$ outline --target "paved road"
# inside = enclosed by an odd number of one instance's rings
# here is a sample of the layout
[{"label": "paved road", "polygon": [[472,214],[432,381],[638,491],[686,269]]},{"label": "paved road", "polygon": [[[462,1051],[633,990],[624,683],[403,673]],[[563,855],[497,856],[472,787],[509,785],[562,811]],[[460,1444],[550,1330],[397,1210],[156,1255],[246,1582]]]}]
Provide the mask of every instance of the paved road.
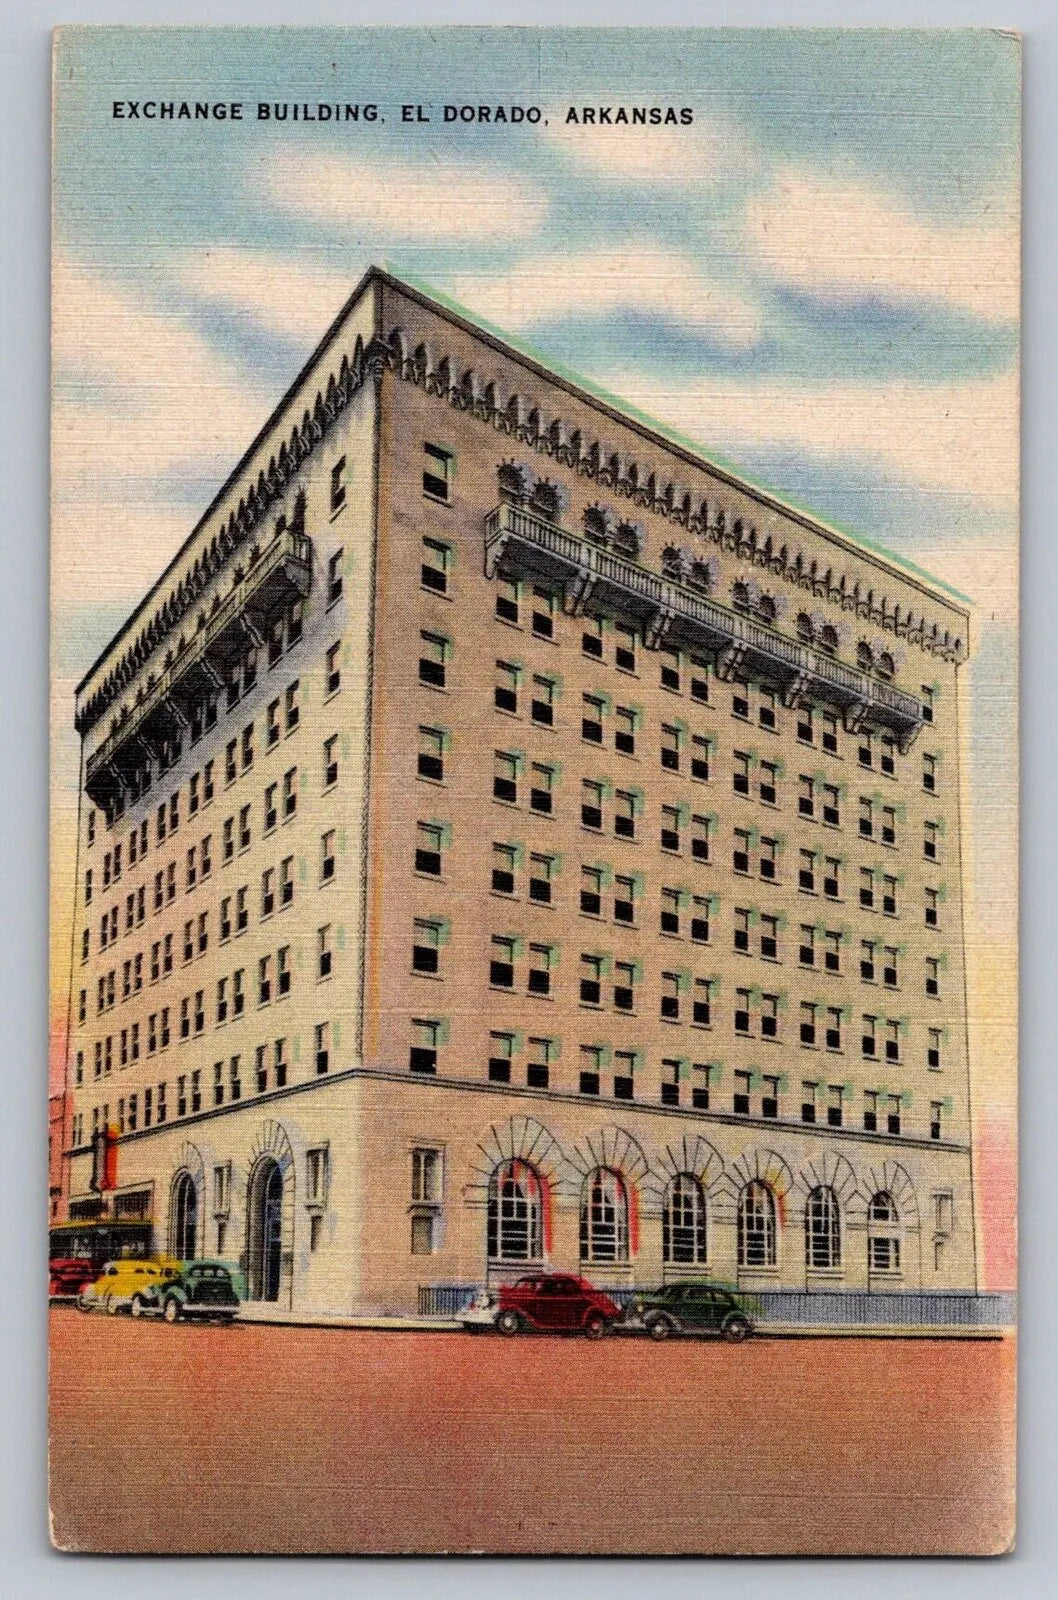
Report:
[{"label": "paved road", "polygon": [[834,1339],[754,1340],[739,1348],[715,1343],[482,1336],[283,1327],[176,1327],[52,1311],[52,1508],[56,1542],[84,1550],[330,1552],[358,1551],[876,1553],[983,1553],[1004,1547],[1012,1532],[1015,1341]]}]

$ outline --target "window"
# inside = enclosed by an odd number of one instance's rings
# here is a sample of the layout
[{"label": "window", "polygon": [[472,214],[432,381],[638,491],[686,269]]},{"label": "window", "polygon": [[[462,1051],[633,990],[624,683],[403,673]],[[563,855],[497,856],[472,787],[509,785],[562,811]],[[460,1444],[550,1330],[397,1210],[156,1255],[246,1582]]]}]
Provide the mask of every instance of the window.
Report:
[{"label": "window", "polygon": [[938,763],[935,755],[924,754],[923,760],[922,785],[924,792],[935,793],[937,788],[937,769]]},{"label": "window", "polygon": [[899,1135],[901,1131],[901,1095],[887,1095],[887,1130],[890,1135]]},{"label": "window", "polygon": [[638,635],[635,629],[618,624],[615,628],[615,664],[618,670],[630,673],[636,673],[636,653],[638,641]]},{"label": "window", "polygon": [[828,1089],[827,1112],[827,1126],[839,1128],[843,1125],[843,1110],[844,1096],[843,1085],[830,1085]]},{"label": "window", "polygon": [[690,1173],[680,1173],[671,1182],[665,1192],[662,1223],[663,1260],[667,1263],[694,1265],[704,1264],[707,1258],[706,1213],[704,1192],[698,1179]]},{"label": "window", "polygon": [[521,673],[516,665],[504,661],[496,660],[496,679],[493,694],[495,708],[503,713],[516,714],[518,709],[518,689]]},{"label": "window", "polygon": [[517,781],[519,765],[519,759],[517,755],[508,752],[496,751],[494,755],[493,796],[496,800],[511,804],[517,803]]},{"label": "window", "polygon": [[894,988],[898,987],[898,957],[899,953],[897,947],[883,947],[883,982],[887,987]]},{"label": "window", "polygon": [[492,987],[512,989],[514,984],[514,961],[516,942],[513,938],[504,936],[493,936],[491,940],[491,951],[489,980]]},{"label": "window", "polygon": [[415,972],[436,975],[439,970],[439,954],[442,936],[442,926],[441,922],[417,919],[414,921],[413,934],[412,968]]},{"label": "window", "polygon": [[435,1020],[425,1019],[412,1019],[412,1040],[409,1053],[409,1070],[423,1074],[435,1074],[437,1069],[437,1058],[442,1028],[441,1023]]},{"label": "window", "polygon": [[941,1066],[941,1050],[943,1038],[943,1030],[938,1028],[930,1028],[928,1032],[927,1067],[932,1070],[938,1070]]},{"label": "window", "polygon": [[283,908],[293,902],[294,895],[294,856],[289,856],[280,862],[280,904]]},{"label": "window", "polygon": [[343,567],[346,554],[343,549],[338,549],[331,557],[327,564],[327,605],[335,605],[336,600],[341,599],[341,586],[343,586]]},{"label": "window", "polygon": [[681,691],[681,660],[679,651],[668,649],[660,651],[660,682],[662,687],[677,693]]},{"label": "window", "polygon": [[289,769],[284,775],[282,782],[283,811],[284,821],[295,815],[297,806],[297,767]]},{"label": "window", "polygon": [[867,1090],[864,1094],[863,1127],[865,1131],[876,1132],[878,1125],[878,1103],[879,1097],[877,1091]]},{"label": "window", "polygon": [[417,822],[416,827],[415,871],[430,876],[440,876],[442,869],[442,849],[445,829],[439,824],[422,822]]},{"label": "window", "polygon": [[320,859],[320,883],[330,882],[335,876],[336,864],[336,830],[328,830],[321,836]]},{"label": "window", "polygon": [[897,835],[896,831],[897,819],[896,807],[888,806],[883,806],[881,814],[882,819],[881,830],[882,843],[888,846],[895,846],[897,842]]},{"label": "window", "polygon": [[751,837],[749,830],[734,829],[733,867],[735,872],[744,874],[749,872],[749,853]]},{"label": "window", "polygon": [[712,980],[703,978],[695,978],[693,987],[692,1006],[692,1020],[695,1026],[710,1026],[711,1019]]},{"label": "window", "polygon": [[276,961],[277,969],[277,983],[278,994],[281,999],[290,992],[291,980],[291,973],[289,961],[290,948],[287,946],[278,948]]},{"label": "window", "polygon": [[901,1269],[900,1249],[901,1244],[898,1212],[892,1196],[888,1191],[880,1191],[872,1196],[868,1209],[868,1268],[871,1273],[896,1273]]},{"label": "window", "polygon": [[758,787],[759,797],[762,803],[773,806],[777,804],[777,784],[778,768],[776,763],[769,761],[761,761],[758,768]]},{"label": "window", "polygon": [[244,976],[244,969],[239,969],[232,975],[232,1013],[234,1017],[239,1017],[245,1009]]},{"label": "window", "polygon": [[750,948],[750,928],[752,920],[752,912],[747,908],[734,908],[734,949],[739,952],[748,953]]},{"label": "window", "polygon": [[941,962],[939,958],[931,957],[925,957],[925,973],[926,971],[925,988],[926,994],[933,997],[939,996],[940,991],[940,978]]},{"label": "window", "polygon": [[824,784],[822,788],[822,821],[829,826],[840,826],[840,791],[837,785]]},{"label": "window", "polygon": [[691,854],[694,859],[700,861],[708,861],[710,857],[710,820],[707,816],[699,814],[693,814],[691,818]]},{"label": "window", "polygon": [[604,652],[604,623],[601,616],[586,616],[583,621],[582,642],[581,648],[584,654],[595,659],[602,659]]},{"label": "window", "polygon": [[804,1080],[802,1086],[801,1121],[806,1124],[815,1124],[817,1120],[817,1104],[819,1085],[817,1081],[811,1080]]},{"label": "window", "polygon": [[341,679],[340,663],[341,655],[341,642],[337,641],[327,649],[325,657],[325,695],[328,699],[339,691]]},{"label": "window", "polygon": [[616,790],[614,797],[614,834],[620,838],[633,839],[635,835],[637,804],[636,796],[632,791]]},{"label": "window", "polygon": [[662,934],[678,935],[680,931],[680,892],[677,888],[662,887],[660,895],[660,930]]},{"label": "window", "polygon": [[742,1188],[739,1196],[737,1216],[737,1251],[738,1267],[746,1269],[774,1267],[777,1263],[776,1228],[776,1215],[774,1197],[770,1188],[758,1180],[753,1180]]},{"label": "window", "polygon": [[219,1026],[227,1020],[228,1008],[228,1000],[227,996],[228,980],[225,976],[217,981],[216,1021]]},{"label": "window", "polygon": [[452,550],[450,545],[429,537],[423,536],[423,554],[421,568],[421,584],[423,588],[438,594],[447,594],[452,560]]},{"label": "window", "polygon": [[314,1050],[315,1068],[317,1075],[322,1075],[328,1072],[330,1064],[331,1042],[331,1026],[329,1022],[322,1022],[315,1025],[314,1030]]},{"label": "window", "polygon": [[422,478],[423,493],[429,498],[447,504],[451,502],[451,492],[454,474],[454,456],[453,452],[431,442],[425,442],[423,447],[424,451],[424,464]]},{"label": "window", "polygon": [[603,880],[603,869],[582,866],[581,873],[580,908],[582,914],[593,916],[601,916],[602,904],[601,892]]},{"label": "window", "polygon": [[748,720],[750,712],[749,687],[747,680],[737,677],[733,680],[732,699],[732,716],[740,720]]},{"label": "window", "polygon": [[865,730],[859,733],[858,756],[859,765],[870,770],[873,766],[873,740],[870,732]]},{"label": "window", "polygon": [[598,1168],[590,1174],[582,1191],[580,1221],[580,1256],[584,1262],[613,1262],[628,1260],[628,1199],[624,1181],[618,1173],[608,1168]]},{"label": "window", "polygon": [[551,991],[551,971],[553,959],[553,950],[551,946],[542,944],[530,944],[529,952],[528,993],[538,995],[549,995]]},{"label": "window", "polygon": [[809,818],[815,818],[815,790],[814,781],[811,776],[801,775],[798,779],[798,810],[800,815]]},{"label": "window", "polygon": [[746,988],[738,988],[736,992],[736,1005],[734,1015],[734,1028],[737,1033],[746,1034],[750,1033],[750,1011],[751,991]]},{"label": "window", "polygon": [[932,1101],[930,1107],[930,1140],[940,1140],[942,1136],[942,1118],[944,1106],[942,1102]]},{"label": "window", "polygon": [[691,741],[691,778],[698,781],[708,781],[710,776],[710,742],[708,736],[694,735]]},{"label": "window", "polygon": [[249,847],[251,840],[250,815],[252,807],[248,804],[240,808],[238,819],[238,847],[240,851],[244,850]]},{"label": "window", "polygon": [[551,815],[553,808],[553,790],[555,778],[555,769],[549,765],[533,762],[530,775],[530,809],[542,814]]},{"label": "window", "polygon": [[861,1043],[863,1056],[867,1058],[873,1058],[877,1056],[877,1018],[865,1013],[862,1020],[862,1036]]},{"label": "window", "polygon": [[710,901],[708,896],[693,896],[691,903],[692,907],[691,928],[691,941],[698,943],[708,943],[710,936]]},{"label": "window", "polygon": [[934,861],[938,859],[939,824],[932,821],[925,821],[924,826],[923,853],[925,858]]},{"label": "window", "polygon": [[553,725],[554,715],[555,683],[547,677],[536,675],[533,679],[533,691],[530,710],[531,718],[535,724],[549,727]]},{"label": "window", "polygon": [[265,955],[259,959],[258,968],[258,1005],[268,1004],[272,997],[272,972],[273,964],[271,955]]},{"label": "window", "polygon": [[842,1029],[843,1013],[841,1007],[827,1007],[826,1012],[826,1021],[825,1042],[828,1050],[838,1051],[842,1050]]},{"label": "window", "polygon": [[635,895],[636,891],[635,880],[631,877],[616,875],[614,881],[614,891],[613,914],[615,922],[631,925],[635,924]]},{"label": "window", "polygon": [[582,954],[580,958],[580,973],[579,996],[581,1005],[599,1006],[601,1002],[601,978],[604,966],[602,957]]},{"label": "window", "polygon": [[895,876],[885,875],[883,879],[883,890],[882,907],[884,915],[893,916],[898,916],[897,894],[898,880]]},{"label": "window", "polygon": [[526,1071],[527,1086],[531,1088],[545,1088],[549,1087],[550,1065],[555,1056],[555,1044],[553,1040],[545,1038],[530,1038],[528,1042],[529,1054]]},{"label": "window", "polygon": [[661,819],[660,842],[662,850],[678,852],[680,848],[680,835],[681,813],[679,806],[666,805],[661,807]]},{"label": "window", "polygon": [[418,732],[417,776],[431,781],[442,782],[444,775],[444,756],[445,736],[441,729],[420,726]]},{"label": "window", "polygon": [[554,622],[556,603],[554,593],[535,585],[532,595],[532,632],[539,637],[549,639],[554,637]]},{"label": "window", "polygon": [[268,705],[266,713],[266,745],[270,750],[279,740],[281,732],[279,715],[280,709],[280,700],[277,698]]},{"label": "window", "polygon": [[614,739],[615,749],[620,753],[631,756],[635,754],[636,740],[636,714],[632,709],[618,706],[615,711],[616,730]]},{"label": "window", "polygon": [[516,581],[499,578],[496,582],[495,613],[497,619],[517,625],[519,620],[519,586]]},{"label": "window", "polygon": [[759,691],[758,722],[761,727],[774,732],[777,728],[777,718],[778,696],[774,689],[762,687]]},{"label": "window", "polygon": [[840,858],[824,857],[824,873],[823,890],[826,897],[832,899],[840,899]]},{"label": "window", "polygon": [[636,967],[634,962],[616,961],[614,967],[614,979],[613,1000],[615,1009],[627,1012],[633,1012],[635,1008],[635,993]]},{"label": "window", "polygon": [[583,827],[595,830],[602,829],[602,819],[603,784],[590,780],[583,780],[581,788],[582,799],[581,808],[581,821]]},{"label": "window", "polygon": [[815,852],[803,849],[799,852],[799,889],[804,892],[815,893]]},{"label": "window", "polygon": [[662,768],[672,771],[678,771],[680,767],[680,731],[675,725],[663,725],[661,729],[660,759]]},{"label": "window", "polygon": [[819,1007],[813,1002],[802,1002],[800,1008],[800,1042],[802,1046],[814,1047],[816,1043],[816,1020]]},{"label": "window", "polygon": [[527,1163],[515,1159],[494,1170],[489,1182],[487,1204],[487,1255],[491,1261],[534,1261],[542,1259],[544,1242],[544,1193],[537,1172]]},{"label": "window", "polygon": [[511,1065],[514,1054],[515,1035],[505,1032],[490,1032],[490,1042],[488,1066],[488,1077],[491,1082],[509,1084],[511,1080]]},{"label": "window", "polygon": [[247,887],[243,886],[236,891],[235,903],[236,911],[235,925],[237,934],[245,931],[248,923]]},{"label": "window", "polygon": [[864,867],[860,871],[860,878],[859,901],[860,906],[866,909],[873,909],[875,904],[875,874],[873,869]]},{"label": "window", "polygon": [[582,697],[582,711],[581,738],[587,742],[599,745],[603,744],[603,720],[606,703],[602,697],[585,693]]},{"label": "window", "polygon": [[839,1268],[841,1263],[840,1215],[836,1194],[830,1186],[819,1186],[809,1192],[805,1209],[805,1233],[806,1267],[816,1270],[831,1270]]},{"label": "window", "polygon": [[346,502],[347,493],[345,479],[347,461],[344,454],[331,469],[330,488],[330,511],[332,516],[342,509]]},{"label": "window", "polygon": [[435,1204],[440,1201],[442,1192],[442,1153],[438,1149],[418,1147],[411,1151],[411,1200],[413,1204]]},{"label": "window", "polygon": [[450,642],[443,636],[423,630],[420,634],[420,651],[418,667],[418,676],[420,684],[443,689],[446,685],[448,660],[450,655]]},{"label": "window", "polygon": [[733,754],[733,789],[736,793],[748,796],[750,792],[750,757],[748,753],[736,751]]}]

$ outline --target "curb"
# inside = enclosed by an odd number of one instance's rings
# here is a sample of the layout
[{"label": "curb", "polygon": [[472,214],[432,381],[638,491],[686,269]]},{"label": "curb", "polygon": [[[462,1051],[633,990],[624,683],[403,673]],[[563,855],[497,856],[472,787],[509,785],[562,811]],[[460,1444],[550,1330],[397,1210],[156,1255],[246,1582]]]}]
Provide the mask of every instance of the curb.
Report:
[{"label": "curb", "polygon": [[[805,1326],[800,1324],[765,1323],[757,1325],[756,1338],[802,1338],[956,1339],[998,1340],[1013,1334],[1016,1330],[1011,1326],[920,1325],[895,1325],[862,1324]],[[405,1332],[450,1333],[464,1331],[461,1321],[446,1318],[376,1317],[353,1317],[288,1313],[241,1312],[236,1319],[240,1323],[265,1326],[308,1327]],[[613,1332],[624,1337],[634,1337],[640,1330],[617,1328]]]}]

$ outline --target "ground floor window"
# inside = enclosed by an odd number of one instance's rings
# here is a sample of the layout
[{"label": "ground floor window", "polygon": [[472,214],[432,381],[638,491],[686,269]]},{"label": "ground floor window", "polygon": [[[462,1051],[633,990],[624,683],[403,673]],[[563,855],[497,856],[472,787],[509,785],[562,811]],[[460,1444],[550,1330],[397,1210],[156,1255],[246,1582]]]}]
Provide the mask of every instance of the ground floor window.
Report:
[{"label": "ground floor window", "polygon": [[706,1210],[704,1194],[699,1180],[688,1172],[677,1175],[667,1189],[664,1203],[662,1223],[663,1233],[663,1258],[666,1263],[683,1264],[700,1264],[706,1262]]},{"label": "ground floor window", "polygon": [[580,1252],[582,1260],[592,1262],[626,1261],[629,1255],[628,1198],[625,1184],[618,1173],[608,1168],[599,1168],[589,1175],[582,1194],[580,1221]]},{"label": "ground floor window", "polygon": [[805,1211],[805,1232],[806,1266],[816,1269],[830,1269],[840,1267],[841,1259],[840,1216],[837,1198],[832,1188],[821,1185],[810,1192]]},{"label": "ground floor window", "polygon": [[890,1192],[882,1191],[873,1195],[868,1212],[868,1256],[869,1270],[873,1272],[897,1272],[901,1267],[899,1220],[896,1205]]},{"label": "ground floor window", "polygon": [[744,1268],[775,1267],[777,1260],[776,1237],[776,1217],[774,1196],[769,1186],[754,1179],[742,1189],[739,1199],[737,1218],[737,1242],[738,1266]]},{"label": "ground floor window", "polygon": [[521,1261],[540,1260],[543,1256],[543,1194],[540,1179],[532,1167],[520,1160],[512,1160],[494,1171],[489,1183],[487,1215],[487,1251],[489,1259],[495,1261]]}]

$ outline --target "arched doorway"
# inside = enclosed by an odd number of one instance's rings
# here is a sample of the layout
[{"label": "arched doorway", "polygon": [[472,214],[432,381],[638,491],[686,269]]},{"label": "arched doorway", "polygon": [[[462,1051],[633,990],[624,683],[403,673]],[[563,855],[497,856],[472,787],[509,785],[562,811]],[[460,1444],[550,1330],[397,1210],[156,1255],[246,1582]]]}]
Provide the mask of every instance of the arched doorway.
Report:
[{"label": "arched doorway", "polygon": [[197,1186],[190,1172],[182,1171],[176,1177],[173,1187],[171,1205],[170,1234],[170,1254],[179,1260],[192,1260],[196,1255],[198,1220],[198,1199]]},{"label": "arched doorway", "polygon": [[279,1299],[282,1259],[282,1228],[283,1174],[279,1164],[273,1157],[267,1157],[258,1164],[251,1182],[248,1207],[248,1287],[250,1300],[275,1301]]}]

